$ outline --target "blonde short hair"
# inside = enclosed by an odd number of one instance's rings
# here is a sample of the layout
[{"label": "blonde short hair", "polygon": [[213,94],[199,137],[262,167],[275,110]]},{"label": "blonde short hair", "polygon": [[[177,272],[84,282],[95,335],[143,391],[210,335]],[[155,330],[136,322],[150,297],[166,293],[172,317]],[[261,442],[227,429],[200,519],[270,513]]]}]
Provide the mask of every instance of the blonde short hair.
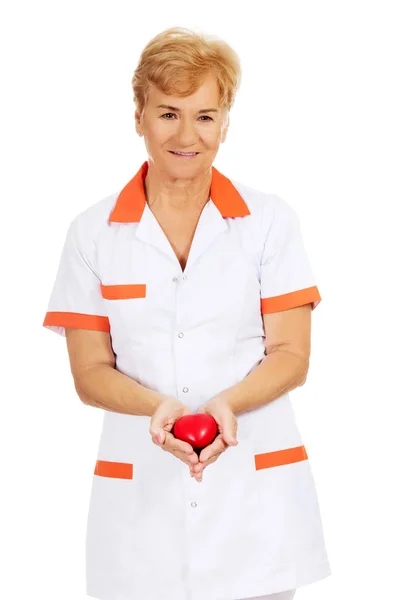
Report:
[{"label": "blonde short hair", "polygon": [[238,54],[225,42],[217,38],[197,33],[192,30],[181,27],[173,27],[165,30],[150,40],[141,53],[140,58],[132,79],[132,85],[134,96],[134,103],[141,116],[144,110],[150,85],[154,85],[165,94],[185,97],[194,93],[201,85],[210,72],[215,75],[220,91],[220,107],[229,111],[233,105],[236,93],[239,88],[241,79],[241,68]]}]

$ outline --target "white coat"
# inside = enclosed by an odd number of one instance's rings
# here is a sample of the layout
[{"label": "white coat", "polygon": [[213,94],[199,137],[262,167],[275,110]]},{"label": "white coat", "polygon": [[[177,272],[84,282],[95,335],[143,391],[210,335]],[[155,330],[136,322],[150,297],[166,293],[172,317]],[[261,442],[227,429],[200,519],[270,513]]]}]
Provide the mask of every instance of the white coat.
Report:
[{"label": "white coat", "polygon": [[[226,177],[213,166],[210,198],[201,213],[184,273],[168,240],[146,202],[143,182],[148,170],[147,160],[120,193],[110,195],[78,215],[70,224],[43,326],[64,336],[66,326],[110,332],[118,370],[144,386],[175,397],[195,411],[208,399],[245,378],[265,356],[265,337],[262,314],[311,303],[313,310],[321,300],[302,240],[298,217],[287,202],[275,195],[263,193]],[[150,417],[105,412],[93,478],[86,537],[86,594],[100,600],[232,600],[294,589],[329,576],[330,572],[314,479],[289,396],[287,392],[279,398],[259,408],[238,414],[238,446],[228,448],[216,461],[205,469],[202,483],[190,477],[188,466],[153,443],[149,431]]]}]

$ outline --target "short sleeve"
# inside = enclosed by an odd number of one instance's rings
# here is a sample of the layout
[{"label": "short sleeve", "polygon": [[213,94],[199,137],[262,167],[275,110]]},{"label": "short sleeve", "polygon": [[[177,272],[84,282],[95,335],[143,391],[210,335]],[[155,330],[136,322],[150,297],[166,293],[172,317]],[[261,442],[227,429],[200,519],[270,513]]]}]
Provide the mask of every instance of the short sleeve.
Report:
[{"label": "short sleeve", "polygon": [[67,327],[110,332],[109,320],[106,314],[100,286],[101,282],[94,268],[95,245],[91,236],[81,231],[82,226],[78,215],[69,226],[62,251],[58,269],[45,316],[43,326],[65,337],[65,328]]},{"label": "short sleeve", "polygon": [[293,308],[310,303],[313,311],[320,302],[321,298],[305,248],[303,240],[298,216],[292,207],[284,200],[275,195],[276,202],[273,208],[267,206],[263,216],[263,230],[266,234],[261,262],[261,313],[272,313]]}]

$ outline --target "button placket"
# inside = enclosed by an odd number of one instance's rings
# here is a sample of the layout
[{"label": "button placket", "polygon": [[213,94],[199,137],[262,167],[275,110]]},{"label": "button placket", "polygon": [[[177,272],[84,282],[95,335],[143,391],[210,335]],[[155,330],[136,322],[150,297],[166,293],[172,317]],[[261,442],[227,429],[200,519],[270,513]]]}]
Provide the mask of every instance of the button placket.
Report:
[{"label": "button placket", "polygon": [[[181,280],[185,280],[187,279],[187,275],[186,274],[182,274],[180,277],[174,276],[171,280],[175,283],[180,283]],[[184,338],[184,331],[183,333],[182,331],[177,334],[177,337],[181,339]],[[182,392],[186,394],[189,390],[190,389],[186,386],[182,388]]]}]

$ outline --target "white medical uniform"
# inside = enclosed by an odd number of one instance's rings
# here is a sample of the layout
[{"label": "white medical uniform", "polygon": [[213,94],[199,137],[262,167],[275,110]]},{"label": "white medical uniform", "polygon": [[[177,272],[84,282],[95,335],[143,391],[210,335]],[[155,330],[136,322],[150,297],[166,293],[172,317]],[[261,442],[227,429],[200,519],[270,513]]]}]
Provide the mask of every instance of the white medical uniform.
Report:
[{"label": "white medical uniform", "polygon": [[[310,303],[314,309],[321,300],[302,240],[298,217],[286,201],[229,179],[212,166],[211,196],[201,213],[184,272],[168,240],[146,202],[143,182],[148,170],[147,160],[120,193],[111,194],[79,214],[70,224],[43,326],[64,336],[66,327],[110,332],[118,370],[144,386],[177,398],[195,412],[208,399],[245,378],[265,357],[265,337],[262,315]],[[238,414],[238,446],[230,447],[204,471],[202,483],[190,477],[189,466],[154,444],[149,433],[150,417],[105,412],[93,478],[86,537],[86,594],[101,600],[229,600],[274,594],[309,584],[330,575],[319,506],[312,472],[288,393],[279,398],[259,408]]]}]

